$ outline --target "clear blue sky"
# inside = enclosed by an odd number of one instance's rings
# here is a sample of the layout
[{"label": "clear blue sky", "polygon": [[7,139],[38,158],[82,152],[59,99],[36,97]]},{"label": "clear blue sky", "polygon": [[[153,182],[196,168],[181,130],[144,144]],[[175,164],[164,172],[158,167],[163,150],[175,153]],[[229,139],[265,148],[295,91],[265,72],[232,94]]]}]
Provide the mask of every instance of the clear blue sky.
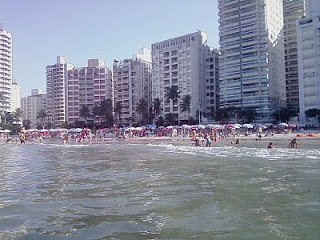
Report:
[{"label": "clear blue sky", "polygon": [[217,0],[160,0],[156,1],[146,0],[125,0],[119,1],[109,0],[0,0],[0,22],[4,24],[4,28],[13,35],[13,74],[22,85],[23,96],[30,95],[31,88],[39,88],[45,91],[45,66],[56,63],[56,56],[63,54],[69,63],[79,66],[86,66],[88,58],[102,58],[111,69],[113,60],[129,58],[139,49],[143,47],[150,48],[152,43],[190,33],[199,29],[207,33],[209,45],[218,48],[218,29]]}]

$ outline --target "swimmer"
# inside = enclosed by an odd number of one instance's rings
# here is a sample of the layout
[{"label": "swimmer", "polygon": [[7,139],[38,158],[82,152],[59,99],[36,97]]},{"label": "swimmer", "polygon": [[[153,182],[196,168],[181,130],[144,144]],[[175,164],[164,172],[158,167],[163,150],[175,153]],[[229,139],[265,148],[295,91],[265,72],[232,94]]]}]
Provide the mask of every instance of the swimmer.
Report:
[{"label": "swimmer", "polygon": [[295,138],[290,142],[289,147],[290,148],[295,148],[296,150],[297,146],[296,138]]},{"label": "swimmer", "polygon": [[267,147],[268,148],[273,148],[272,143],[271,141]]}]

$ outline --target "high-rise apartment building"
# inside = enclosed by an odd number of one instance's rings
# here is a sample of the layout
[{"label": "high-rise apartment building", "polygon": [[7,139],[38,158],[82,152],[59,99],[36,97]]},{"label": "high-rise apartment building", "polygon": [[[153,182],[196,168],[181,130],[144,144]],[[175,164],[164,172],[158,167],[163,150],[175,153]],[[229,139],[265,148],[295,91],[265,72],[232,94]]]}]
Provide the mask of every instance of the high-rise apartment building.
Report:
[{"label": "high-rise apartment building", "polygon": [[203,106],[202,112],[206,113],[207,118],[212,116],[212,114],[216,111],[219,106],[219,51],[216,49],[210,48],[209,46],[205,46],[203,51],[204,55],[204,72],[203,70],[205,84],[203,85],[205,86],[204,90],[204,94],[201,94],[202,98],[204,98],[200,101],[204,103],[204,108]]},{"label": "high-rise apartment building", "polygon": [[11,112],[17,111],[16,110],[17,108],[21,108],[21,86],[19,82],[14,78],[13,77],[11,92]]},{"label": "high-rise apartment building", "polygon": [[305,14],[305,0],[283,0],[284,36],[285,63],[286,85],[286,92],[287,104],[291,106],[294,110],[298,112],[299,108],[299,88],[298,65],[297,35],[296,21],[302,18]]},{"label": "high-rise apartment building", "polygon": [[41,124],[37,118],[38,114],[41,110],[47,110],[47,97],[46,93],[44,93],[39,89],[32,89],[31,91],[31,95],[27,97],[22,98],[21,101],[21,109],[23,113],[23,119],[28,120],[30,120],[31,124],[31,128],[37,128],[38,124]]},{"label": "high-rise apartment building", "polygon": [[300,117],[299,121],[303,124],[310,126],[317,126],[318,124],[317,120],[312,118],[306,118],[305,111],[315,108],[320,109],[320,35],[320,1],[316,0],[308,0],[306,3],[306,17],[297,22],[298,54],[299,78]]},{"label": "high-rise apartment building", "polygon": [[[197,32],[162,41],[152,44],[152,100],[159,97],[162,101],[163,116],[170,113],[175,115],[177,119],[187,121],[191,117],[197,120],[199,111],[206,111],[206,105],[205,101],[206,91],[206,82],[204,70],[205,58],[212,54],[208,52],[207,43],[207,34],[198,30]],[[190,94],[191,98],[191,110],[188,117],[188,112],[182,112],[179,107],[183,97]],[[175,85],[178,89],[180,98],[174,101],[166,98],[166,92],[170,90]]]},{"label": "high-rise apartment building", "polygon": [[247,1],[239,0],[218,0],[219,9],[220,37],[220,64],[219,68],[220,72],[220,106],[223,108],[233,106],[231,107],[254,109],[259,113],[258,121],[264,122],[273,121],[273,112],[286,104],[285,87],[285,76],[283,30],[283,15],[282,0],[251,0]]},{"label": "high-rise apartment building", "polygon": [[11,98],[12,78],[12,35],[4,29],[2,24],[0,24],[0,98],[0,112],[10,112],[11,110]]},{"label": "high-rise apartment building", "polygon": [[52,123],[55,127],[61,124],[65,123],[66,119],[65,93],[66,89],[65,90],[67,71],[75,67],[71,64],[67,63],[63,56],[57,56],[57,63],[46,67],[46,85],[47,89],[48,105],[47,112]]},{"label": "high-rise apartment building", "polygon": [[116,116],[117,124],[127,126],[139,123],[140,117],[136,111],[139,100],[144,99],[147,103],[147,110],[152,107],[151,98],[151,50],[144,48],[139,50],[138,54],[133,55],[132,59],[127,59],[119,61],[115,60],[113,64],[113,77],[114,81],[115,101],[115,105],[120,102],[121,106],[121,112],[120,116]]},{"label": "high-rise apartment building", "polygon": [[66,120],[69,124],[85,120],[80,115],[80,110],[82,105],[86,106],[92,110],[95,104],[98,104],[105,99],[109,99],[113,101],[113,94],[114,96],[113,88],[112,71],[105,66],[104,62],[100,59],[88,59],[88,67],[77,67],[67,71],[66,92]]}]

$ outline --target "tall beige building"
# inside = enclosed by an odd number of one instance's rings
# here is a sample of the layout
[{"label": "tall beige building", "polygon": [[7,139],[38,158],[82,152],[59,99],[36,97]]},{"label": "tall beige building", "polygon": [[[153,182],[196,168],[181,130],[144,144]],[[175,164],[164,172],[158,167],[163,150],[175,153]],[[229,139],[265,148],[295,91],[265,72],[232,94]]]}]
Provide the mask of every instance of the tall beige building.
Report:
[{"label": "tall beige building", "polygon": [[297,38],[297,32],[296,21],[302,18],[305,14],[305,0],[283,0],[283,7],[284,29],[284,39],[285,61],[286,87],[287,104],[291,106],[294,110],[298,112],[299,108],[299,88],[298,65],[298,61]]},{"label": "tall beige building", "polygon": [[[106,99],[111,99],[113,102],[113,88],[112,71],[105,66],[104,62],[100,59],[88,59],[88,66],[84,67],[76,67],[72,69],[68,70],[67,74],[66,87],[66,121],[70,124],[74,123],[78,121],[86,121],[80,115],[80,110],[82,105],[87,106],[91,111],[96,103],[97,104]],[[95,119],[91,118],[89,120],[93,121]]]},{"label": "tall beige building", "polygon": [[23,97],[21,100],[21,109],[23,113],[23,119],[26,120],[30,120],[31,124],[31,128],[37,128],[37,125],[41,123],[39,121],[37,118],[38,113],[42,110],[47,110],[47,95],[39,89],[32,89],[31,91],[31,95],[27,97]]},{"label": "tall beige building", "polygon": [[116,116],[117,124],[127,126],[139,123],[140,117],[137,112],[136,109],[140,99],[145,99],[147,103],[147,107],[149,110],[152,106],[151,99],[151,53],[149,49],[141,48],[137,54],[133,55],[131,59],[127,59],[119,61],[115,60],[113,64],[113,73],[115,96],[115,104],[120,103],[122,108],[120,116]]},{"label": "tall beige building", "polygon": [[[189,117],[198,118],[198,112],[206,109],[204,101],[206,82],[205,84],[204,63],[204,52],[207,46],[207,34],[200,31],[192,33],[152,44],[152,99],[160,98],[162,101],[163,116],[170,113],[176,116],[177,120],[183,120],[187,121]],[[179,106],[184,95],[191,95],[191,110],[188,117],[188,112],[181,112]],[[165,98],[166,92],[173,86],[177,86],[178,88],[180,98],[176,101],[169,100]]]},{"label": "tall beige building", "polygon": [[65,103],[66,89],[65,90],[67,71],[75,67],[71,64],[67,63],[63,56],[57,56],[57,63],[53,64],[46,67],[46,80],[47,94],[48,100],[47,113],[54,127],[56,127],[61,124],[65,123],[66,119],[66,101]]},{"label": "tall beige building", "polygon": [[0,97],[1,95],[0,104],[0,112],[10,112],[11,110],[11,100],[12,78],[12,35],[4,29],[2,24],[0,22]]}]

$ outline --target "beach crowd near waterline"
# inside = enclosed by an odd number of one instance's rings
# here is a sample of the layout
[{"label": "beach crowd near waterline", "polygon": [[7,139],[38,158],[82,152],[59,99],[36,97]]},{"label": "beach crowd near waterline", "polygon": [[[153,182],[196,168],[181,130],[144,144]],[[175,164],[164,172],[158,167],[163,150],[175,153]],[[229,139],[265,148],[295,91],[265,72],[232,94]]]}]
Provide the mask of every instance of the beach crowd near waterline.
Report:
[{"label": "beach crowd near waterline", "polygon": [[87,128],[46,130],[21,130],[18,134],[0,133],[0,142],[5,143],[14,143],[18,144],[35,143],[40,143],[61,142],[61,144],[70,144],[114,142],[123,143],[129,142],[142,143],[170,143],[194,146],[197,147],[208,147],[234,144],[240,147],[243,142],[248,142],[261,141],[266,142],[264,147],[271,148],[278,146],[272,142],[284,141],[288,143],[288,147],[293,148],[298,148],[297,140],[302,141],[311,139],[320,140],[319,131],[312,132],[300,132],[295,129],[289,128],[277,128],[273,129],[260,127],[252,128],[236,128],[234,124],[229,124],[220,129],[209,127],[211,128],[193,126],[188,128],[184,127],[173,126],[158,128],[147,127],[127,128],[119,128],[103,129],[92,131]]}]

